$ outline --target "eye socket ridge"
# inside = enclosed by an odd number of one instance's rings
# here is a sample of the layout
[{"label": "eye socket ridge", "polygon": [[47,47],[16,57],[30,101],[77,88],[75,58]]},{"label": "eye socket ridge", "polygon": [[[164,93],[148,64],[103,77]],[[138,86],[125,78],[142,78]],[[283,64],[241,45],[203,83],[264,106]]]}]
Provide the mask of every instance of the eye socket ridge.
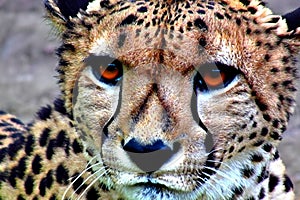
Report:
[{"label": "eye socket ridge", "polygon": [[211,63],[206,63],[202,65],[198,68],[197,72],[194,78],[194,90],[197,91],[204,92],[208,92],[220,89],[225,88],[233,81],[238,74],[240,74],[239,70],[232,66],[229,66],[220,62],[209,62]]},{"label": "eye socket ridge", "polygon": [[92,69],[93,74],[97,79],[99,81],[112,86],[117,85],[117,84],[121,79],[123,75],[123,66],[122,62],[117,59],[109,57],[110,56],[100,56],[90,55],[85,61],[86,65],[91,67]]}]

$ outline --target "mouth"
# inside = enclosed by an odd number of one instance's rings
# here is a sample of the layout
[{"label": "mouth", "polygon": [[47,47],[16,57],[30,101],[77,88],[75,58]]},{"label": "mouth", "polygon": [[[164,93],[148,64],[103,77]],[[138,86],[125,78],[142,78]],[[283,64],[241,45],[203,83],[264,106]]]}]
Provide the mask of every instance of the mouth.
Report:
[{"label": "mouth", "polygon": [[148,181],[142,183],[138,183],[133,185],[127,186],[126,187],[122,189],[124,193],[124,196],[128,197],[128,199],[143,200],[148,200],[152,199],[161,200],[174,199],[178,199],[177,196],[184,193],[183,191],[179,191],[171,188],[165,185],[166,184],[157,183],[155,179],[148,179]]}]

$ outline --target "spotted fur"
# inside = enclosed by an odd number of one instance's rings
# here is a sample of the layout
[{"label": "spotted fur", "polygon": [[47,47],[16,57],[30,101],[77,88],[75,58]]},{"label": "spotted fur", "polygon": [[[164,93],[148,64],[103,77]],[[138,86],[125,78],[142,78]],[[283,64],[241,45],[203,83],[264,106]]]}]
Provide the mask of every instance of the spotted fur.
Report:
[{"label": "spotted fur", "polygon": [[[286,174],[277,149],[295,105],[296,78],[295,57],[299,51],[300,39],[299,9],[283,17],[272,13],[263,2],[256,0],[183,1],[179,0],[158,1],[86,0],[44,0],[47,16],[58,30],[63,43],[56,52],[59,58],[58,77],[62,95],[52,105],[41,108],[32,124],[24,124],[13,116],[0,111],[0,199],[133,199],[190,199],[294,199],[293,184]],[[238,72],[236,78],[225,87],[212,92],[200,92],[195,85],[197,70],[207,62],[220,63]],[[99,80],[88,63],[91,58],[101,63],[105,57],[118,59],[124,68],[122,83],[116,85]],[[210,149],[207,143],[208,138],[212,141]]]}]

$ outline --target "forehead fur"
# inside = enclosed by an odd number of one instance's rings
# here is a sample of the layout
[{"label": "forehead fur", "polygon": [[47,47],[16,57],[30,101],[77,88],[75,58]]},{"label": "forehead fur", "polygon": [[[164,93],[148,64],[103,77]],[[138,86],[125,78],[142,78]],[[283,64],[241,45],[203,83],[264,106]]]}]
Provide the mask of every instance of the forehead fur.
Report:
[{"label": "forehead fur", "polygon": [[[293,103],[295,88],[293,84],[296,75],[293,58],[299,50],[299,42],[300,28],[289,32],[285,19],[278,15],[274,15],[270,9],[266,8],[263,2],[256,0],[184,1],[177,0],[161,1],[120,1],[116,0],[72,1],[46,0],[45,3],[49,17],[61,33],[63,43],[58,50],[58,55],[60,60],[58,69],[61,89],[65,98],[65,105],[70,113],[72,109],[72,95],[75,84],[80,71],[84,66],[84,59],[91,53],[108,55],[116,57],[126,57],[126,54],[151,48],[167,50],[188,63],[194,64],[201,63],[204,59],[201,55],[200,49],[204,49],[211,59],[229,63],[240,69],[253,90],[253,94],[263,109],[268,111],[266,115],[290,113],[290,107]],[[283,107],[280,112],[267,109],[271,107],[279,107],[275,105]],[[285,95],[286,99],[279,100],[278,95]],[[289,79],[289,83],[282,82]]]}]

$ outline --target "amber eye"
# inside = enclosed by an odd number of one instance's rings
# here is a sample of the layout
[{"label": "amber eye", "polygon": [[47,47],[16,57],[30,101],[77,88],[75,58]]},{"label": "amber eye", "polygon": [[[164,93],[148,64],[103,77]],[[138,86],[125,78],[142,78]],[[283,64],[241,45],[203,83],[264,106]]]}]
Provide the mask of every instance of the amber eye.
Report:
[{"label": "amber eye", "polygon": [[119,67],[115,64],[112,63],[110,64],[109,65],[104,67],[102,66],[99,67],[99,73],[100,73],[102,78],[107,80],[109,81],[117,79],[120,75],[121,71]]},{"label": "amber eye", "polygon": [[114,84],[118,81],[119,81],[122,76],[123,71],[122,67],[122,63],[120,62],[121,61],[115,60],[114,61],[106,66],[104,66],[100,65],[98,71],[99,69],[100,81],[106,82],[104,83],[109,83]]},{"label": "amber eye", "polygon": [[96,56],[92,55],[86,59],[85,62],[87,65],[92,67],[92,70],[95,77],[101,82],[111,85],[116,85],[120,80],[123,74],[123,67],[122,63],[118,60],[107,56]]},{"label": "amber eye", "polygon": [[214,62],[216,63],[207,63],[199,67],[194,79],[194,89],[202,92],[206,92],[218,89],[224,88],[230,84],[238,74],[238,70],[231,66],[226,65],[219,62]]}]

